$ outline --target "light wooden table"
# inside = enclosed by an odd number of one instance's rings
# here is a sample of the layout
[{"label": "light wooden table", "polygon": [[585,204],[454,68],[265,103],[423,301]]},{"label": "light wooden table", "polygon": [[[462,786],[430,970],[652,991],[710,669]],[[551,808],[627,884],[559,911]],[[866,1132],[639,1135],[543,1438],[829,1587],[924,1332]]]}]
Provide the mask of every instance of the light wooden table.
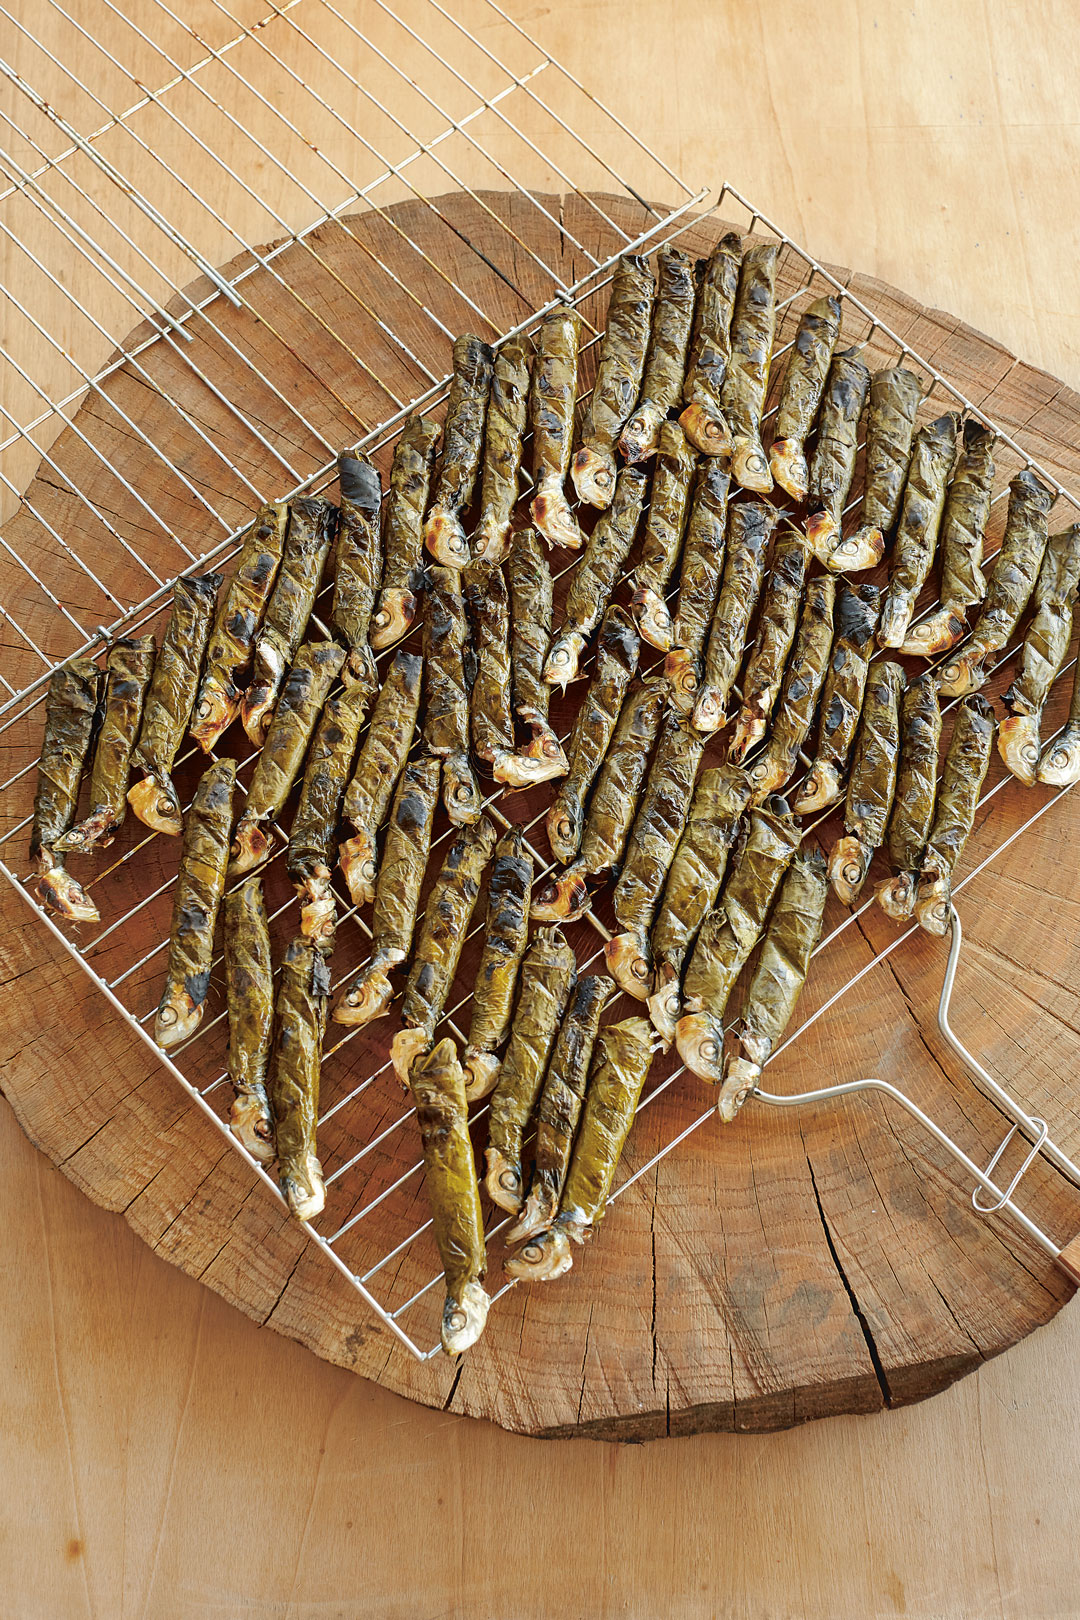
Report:
[{"label": "light wooden table", "polygon": [[[6,1107],[0,1109],[0,1160],[5,1212],[0,1348],[0,1614],[21,1620],[231,1617],[628,1616],[1066,1616],[1080,1613],[1075,1521],[1080,1477],[1080,1315],[1074,1303],[1044,1332],[926,1406],[765,1437],[711,1436],[636,1447],[533,1442],[408,1405],[252,1325],[206,1290],[152,1257],[121,1220],[91,1207],[23,1138]],[[920,0],[902,7],[857,0],[583,0],[559,14],[511,0],[507,6],[688,177],[732,180],[821,257],[874,273],[982,328],[1074,385],[1080,381],[1080,283],[1075,272],[1076,173],[1080,172],[1080,44],[1074,0],[1054,4]]]}]

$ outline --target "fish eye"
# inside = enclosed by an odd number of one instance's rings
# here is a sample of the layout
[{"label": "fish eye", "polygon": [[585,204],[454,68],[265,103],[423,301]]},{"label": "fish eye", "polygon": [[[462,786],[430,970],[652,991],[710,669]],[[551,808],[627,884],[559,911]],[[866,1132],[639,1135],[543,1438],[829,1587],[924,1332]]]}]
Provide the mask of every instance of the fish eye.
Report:
[{"label": "fish eye", "polygon": [[158,1012],[158,1021],[165,1027],[169,1027],[177,1021],[177,1015],[175,1010],[172,1006],[167,1006]]},{"label": "fish eye", "polygon": [[604,467],[596,472],[594,481],[601,487],[608,488],[612,481],[611,473]]},{"label": "fish eye", "polygon": [[719,1048],[716,1040],[711,1038],[702,1042],[700,1049],[702,1056],[709,1061],[715,1061],[719,1055]]},{"label": "fish eye", "polygon": [[643,957],[639,957],[631,964],[631,972],[634,977],[642,981],[648,979],[648,965]]},{"label": "fish eye", "polygon": [[519,1185],[519,1177],[514,1171],[507,1169],[502,1172],[499,1177],[499,1185],[505,1190],[509,1192],[516,1191]]},{"label": "fish eye", "polygon": [[457,1309],[448,1317],[448,1326],[455,1331],[459,1331],[465,1327],[467,1322],[467,1317],[465,1312],[461,1309]]},{"label": "fish eye", "polygon": [[540,1260],[543,1254],[543,1246],[539,1243],[530,1243],[525,1246],[521,1252],[523,1259],[530,1263],[534,1263]]}]

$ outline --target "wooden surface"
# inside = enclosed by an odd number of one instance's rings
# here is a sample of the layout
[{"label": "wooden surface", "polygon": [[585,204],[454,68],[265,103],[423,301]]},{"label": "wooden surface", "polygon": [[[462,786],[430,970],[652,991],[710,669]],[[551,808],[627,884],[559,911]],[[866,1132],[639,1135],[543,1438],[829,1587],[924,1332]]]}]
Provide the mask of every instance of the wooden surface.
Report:
[{"label": "wooden surface", "polygon": [[[18,1585],[8,1585],[13,1613],[310,1613],[523,1612],[519,1577],[510,1586],[465,1501],[490,1509],[494,1481],[506,1522],[544,1523],[536,1503],[556,1501],[579,1541],[583,1576],[551,1589],[546,1536],[537,1536],[535,1613],[678,1612],[1049,1614],[1075,1613],[1069,1506],[1076,1487],[1072,1314],[928,1407],[864,1421],[843,1420],[772,1438],[712,1437],[631,1451],[579,1445],[550,1449],[406,1407],[257,1330],[147,1255],[120,1224],[92,1210],[9,1132],[13,1219],[27,1224],[12,1236],[10,1331],[31,1335],[11,1354],[36,1402],[5,1425],[6,1466],[21,1483],[32,1469],[38,1511],[9,1529],[39,1539],[20,1545]],[[841,232],[866,233],[846,256],[1022,345],[992,306],[998,298],[1032,326],[1023,353],[1068,375],[1069,296],[1059,235],[1073,114],[1052,101],[1055,124],[1033,131],[1016,98],[1035,82],[1042,116],[1051,60],[1057,85],[1068,81],[1066,14],[1039,10],[1034,26],[961,8],[889,20],[853,8],[835,63],[836,28],[806,9],[768,8],[768,29],[753,9],[680,17],[681,29],[632,7],[636,50],[626,52],[627,8],[595,7],[591,29],[544,34],[554,49],[595,57],[597,39],[620,37],[621,82],[605,93],[637,123],[655,60],[673,61],[672,91],[657,104],[656,138],[730,174],[734,124],[746,156],[739,180],[783,221],[813,193],[816,251],[840,259]],[[947,295],[943,281],[964,279],[983,240],[993,243],[993,290],[984,307]],[[286,1465],[268,1419],[283,1388],[302,1393],[289,1404],[306,1470]],[[73,1058],[45,1004],[16,1039],[46,1035],[35,1061],[56,1071]],[[256,1577],[238,1574],[230,1514],[247,1530],[258,1512]],[[762,61],[772,95],[752,104],[728,61]],[[809,101],[786,67],[823,58],[820,95]],[[880,262],[875,244],[891,234],[911,255],[900,271]],[[1016,176],[1031,145],[1064,158]],[[1020,245],[1001,239],[1002,197],[1011,198]],[[947,227],[929,212],[929,197],[949,197]],[[996,956],[1016,962],[1013,939],[1000,936]],[[968,140],[961,113],[991,130]],[[895,89],[896,61],[918,63]],[[351,1505],[361,1499],[372,1516],[357,1524]],[[773,182],[773,166],[788,162],[790,180]],[[1060,293],[1038,296],[1041,275]],[[438,1532],[452,1548],[448,1575]]]}]

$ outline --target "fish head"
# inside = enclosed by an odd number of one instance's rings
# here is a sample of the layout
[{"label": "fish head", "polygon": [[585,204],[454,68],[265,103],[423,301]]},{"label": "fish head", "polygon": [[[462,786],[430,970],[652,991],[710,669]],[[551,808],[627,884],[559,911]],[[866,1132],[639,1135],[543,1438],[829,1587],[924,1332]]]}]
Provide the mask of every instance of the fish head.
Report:
[{"label": "fish head", "polygon": [[444,1303],[441,1326],[441,1342],[444,1352],[450,1356],[457,1356],[477,1342],[485,1328],[491,1299],[478,1281],[466,1281],[456,1295],[448,1294]]},{"label": "fish head", "polygon": [[717,1105],[717,1113],[722,1123],[729,1124],[733,1122],[747,1096],[756,1088],[761,1075],[761,1065],[742,1057],[732,1057],[726,1065],[723,1083]]},{"label": "fish head", "polygon": [[731,473],[735,481],[746,490],[764,495],[771,492],[773,485],[772,474],[760,438],[756,436],[735,437],[732,442],[731,461]]},{"label": "fish head", "polygon": [[510,1213],[516,1214],[523,1204],[523,1175],[520,1161],[511,1161],[497,1148],[489,1145],[486,1150],[486,1161],[485,1188],[493,1203]]},{"label": "fish head", "polygon": [[339,864],[354,906],[360,907],[373,901],[377,871],[374,836],[368,829],[356,830],[355,834],[339,846]]},{"label": "fish head", "polygon": [[96,922],[100,920],[98,908],[86,893],[82,886],[65,868],[61,863],[55,862],[49,856],[50,866],[39,873],[35,886],[37,896],[46,909],[70,921],[77,922]]},{"label": "fish head", "polygon": [[661,651],[668,652],[672,644],[673,623],[670,612],[662,596],[650,586],[640,586],[635,591],[632,601],[632,607],[638,628],[643,638],[652,646]]},{"label": "fish head", "polygon": [[914,912],[915,900],[915,874],[909,870],[896,874],[875,887],[875,897],[883,912],[893,921],[902,922],[910,920]]},{"label": "fish head", "polygon": [[651,953],[647,934],[636,930],[629,930],[613,937],[605,942],[604,951],[607,967],[620,989],[635,999],[646,1001],[652,974]]},{"label": "fish head", "polygon": [[728,422],[717,408],[700,400],[695,400],[684,409],[678,421],[689,443],[702,454],[710,457],[729,456],[733,446]]},{"label": "fish head", "polygon": [[175,791],[170,784],[166,786],[153,777],[149,776],[130,787],[127,796],[128,802],[138,819],[154,831],[170,836],[180,836],[183,830],[182,814]]},{"label": "fish head", "polygon": [[229,878],[234,878],[253,869],[268,858],[271,847],[270,837],[255,817],[246,815],[241,816],[235,831],[227,873]]},{"label": "fish head", "polygon": [[579,920],[588,908],[590,898],[584,868],[580,861],[542,880],[542,885],[534,895],[531,906],[531,916],[539,921],[560,922]]},{"label": "fish head", "polygon": [[597,509],[603,510],[610,506],[615,486],[615,464],[612,457],[603,455],[595,449],[582,446],[574,456],[571,469],[572,479],[578,498]]},{"label": "fish head", "polygon": [[468,1103],[487,1097],[496,1086],[501,1067],[501,1060],[493,1053],[467,1047],[464,1056],[464,1066],[466,1078],[465,1096]]},{"label": "fish head", "polygon": [[543,669],[543,679],[546,684],[557,686],[562,690],[570,683],[580,678],[579,661],[586,644],[586,637],[578,631],[567,631],[558,638],[549,650]]},{"label": "fish head", "polygon": [[884,536],[878,527],[863,524],[856,533],[846,538],[838,537],[826,560],[828,568],[833,572],[857,572],[875,567],[881,560],[884,553]]},{"label": "fish head", "polygon": [[231,1132],[258,1163],[270,1164],[276,1156],[274,1123],[267,1099],[252,1092],[246,1092],[235,1097],[230,1107],[229,1122]]},{"label": "fish head", "polygon": [[808,467],[801,443],[793,439],[780,439],[773,442],[769,455],[770,469],[774,480],[791,498],[800,503],[805,501],[808,490]]},{"label": "fish head", "polygon": [[314,1153],[307,1153],[296,1159],[291,1160],[288,1167],[280,1176],[280,1185],[291,1212],[300,1220],[306,1222],[312,1220],[322,1213],[325,1206],[325,1188],[321,1163]]},{"label": "fish head", "polygon": [[424,545],[436,562],[442,566],[457,570],[462,570],[471,559],[471,552],[462,523],[457,514],[444,507],[434,507],[424,522]]},{"label": "fish head", "polygon": [[531,1237],[520,1251],[503,1262],[506,1275],[521,1281],[538,1282],[558,1279],[572,1268],[573,1262],[568,1235],[560,1227],[554,1226],[541,1235]]},{"label": "fish head", "polygon": [[830,762],[817,760],[812,767],[793,805],[795,815],[804,815],[824,809],[838,800],[842,791],[842,782],[836,766]]},{"label": "fish head", "polygon": [[1044,750],[1037,772],[1037,780],[1044,785],[1059,787],[1071,786],[1080,780],[1080,725],[1069,725],[1060,736],[1050,742]]},{"label": "fish head", "polygon": [[154,1041],[161,1049],[171,1049],[194,1035],[202,1020],[205,1007],[205,997],[196,1003],[189,993],[183,988],[177,988],[163,996],[156,1015],[154,1029]]},{"label": "fish head", "polygon": [[410,1068],[415,1059],[430,1050],[432,1042],[430,1037],[424,1029],[415,1027],[406,1027],[398,1031],[391,1041],[390,1054],[392,1066],[401,1084],[407,1087]]},{"label": "fish head", "polygon": [[855,835],[846,835],[837,840],[829,859],[828,875],[837,896],[844,904],[853,904],[861,891],[866,875],[871,853]]},{"label": "fish head", "polygon": [[372,618],[370,642],[372,649],[379,651],[391,646],[404,637],[415,622],[418,604],[416,595],[409,589],[388,587],[381,591],[377,609]]},{"label": "fish head", "polygon": [[1031,786],[1035,784],[1040,752],[1040,729],[1038,716],[1026,714],[1007,715],[1000,723],[997,735],[998,750],[1009,771],[1025,786]]},{"label": "fish head", "polygon": [[676,1045],[680,1056],[688,1068],[701,1079],[719,1084],[723,1077],[723,1030],[710,1014],[703,1011],[685,1015],[679,1019],[675,1033]]},{"label": "fish head", "polygon": [[664,664],[664,675],[669,685],[672,705],[682,714],[690,714],[694,707],[699,685],[699,667],[697,658],[688,648],[676,647],[667,653]]}]

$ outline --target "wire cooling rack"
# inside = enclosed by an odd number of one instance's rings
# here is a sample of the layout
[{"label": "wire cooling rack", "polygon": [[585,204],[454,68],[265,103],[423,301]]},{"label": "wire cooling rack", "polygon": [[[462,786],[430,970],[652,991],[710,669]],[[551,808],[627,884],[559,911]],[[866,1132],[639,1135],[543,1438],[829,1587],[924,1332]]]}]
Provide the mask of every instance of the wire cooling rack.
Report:
[{"label": "wire cooling rack", "polygon": [[[39,907],[26,883],[26,847],[47,680],[57,664],[80,652],[101,656],[114,635],[163,627],[175,577],[228,563],[258,502],[332,487],[337,449],[355,443],[387,469],[399,424],[415,409],[440,412],[453,336],[470,326],[493,343],[532,325],[556,302],[571,301],[584,312],[583,391],[590,385],[609,281],[619,254],[674,242],[698,252],[728,227],[781,241],[781,305],[774,384],[805,303],[831,290],[842,300],[844,342],[863,342],[871,368],[905,360],[928,379],[923,418],[956,406],[987,419],[951,377],[733,188],[688,185],[492,0],[364,6],[363,25],[325,0],[289,0],[275,8],[207,0],[197,30],[161,0],[126,11],[106,0],[70,9],[50,0],[28,22],[0,8],[11,29],[0,65],[0,250],[12,271],[5,294],[0,441],[0,751],[0,867],[50,932],[277,1197],[277,1186],[228,1133],[224,1003],[218,985],[197,1036],[169,1056],[150,1040],[167,940],[178,845],[129,824],[101,866],[82,876],[102,910],[102,923],[68,935]],[[425,1208],[417,1136],[387,1061],[361,1061],[371,1034],[329,1026],[319,1135],[329,1202],[308,1235],[397,1339],[421,1360],[436,1354],[441,1278]],[[341,357],[332,371],[287,390],[238,317],[269,324],[265,293]],[[988,551],[1000,540],[1009,477],[1029,465],[1058,490],[1057,526],[1080,516],[1080,502],[993,421],[1000,443]],[[524,822],[541,871],[550,865],[541,828],[547,799],[492,795],[486,808],[499,823]],[[371,933],[340,890],[335,989],[365,957]],[[280,849],[264,872],[277,947],[295,931],[298,916]],[[804,1019],[784,1051],[916,931],[909,927]],[[708,1107],[619,1183],[614,1200],[714,1115]],[[580,970],[600,965],[607,928],[602,900],[583,926]],[[445,1024],[463,1039],[480,919]],[[1056,802],[1040,794],[1031,815],[957,882],[957,893]],[[451,275],[416,220],[446,231],[467,271]],[[684,1073],[672,1063],[656,1066],[643,1111]],[[178,782],[192,792],[200,764],[193,749],[178,762]],[[487,304],[491,286],[508,295],[518,323]],[[828,931],[819,953],[855,922],[869,900]],[[984,805],[1012,780],[995,772]],[[190,447],[215,476],[193,476]],[[444,828],[432,848],[436,868],[451,832]],[[390,301],[409,318],[391,324],[382,312]],[[477,229],[462,233],[460,203]],[[312,278],[335,299],[313,297]],[[490,1241],[509,1223],[492,1218]]]}]

